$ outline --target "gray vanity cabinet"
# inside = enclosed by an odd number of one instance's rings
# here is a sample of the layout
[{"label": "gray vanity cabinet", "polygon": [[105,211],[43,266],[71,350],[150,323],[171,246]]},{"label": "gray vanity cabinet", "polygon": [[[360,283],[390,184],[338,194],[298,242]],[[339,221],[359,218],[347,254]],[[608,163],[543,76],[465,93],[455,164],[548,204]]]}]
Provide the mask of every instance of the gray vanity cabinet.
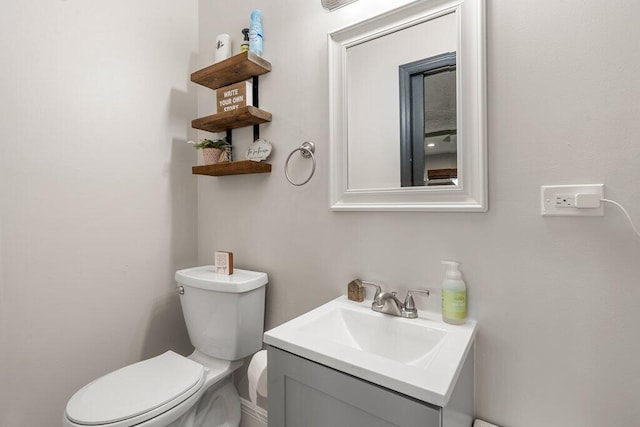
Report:
[{"label": "gray vanity cabinet", "polygon": [[268,408],[269,427],[448,427],[471,426],[473,406],[473,363],[466,363],[460,378],[466,382],[464,371],[470,371],[470,383],[463,386],[471,388],[464,400],[472,406],[466,409],[467,414],[449,410],[423,402],[322,365],[271,346],[268,346],[268,385],[269,389]]}]

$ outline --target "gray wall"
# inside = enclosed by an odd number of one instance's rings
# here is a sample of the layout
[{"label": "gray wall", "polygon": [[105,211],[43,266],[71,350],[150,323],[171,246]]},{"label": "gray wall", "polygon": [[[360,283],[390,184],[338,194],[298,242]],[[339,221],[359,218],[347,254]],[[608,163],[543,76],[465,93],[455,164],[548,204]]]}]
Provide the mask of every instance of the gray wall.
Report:
[{"label": "gray wall", "polygon": [[189,174],[196,154],[184,141],[190,136],[189,120],[195,113],[195,92],[187,78],[194,66],[197,46],[197,3],[193,1],[81,1],[7,0],[0,3],[0,243],[0,427],[59,427],[67,400],[81,386],[110,371],[171,348],[186,354],[190,349],[173,280],[174,270],[196,264],[196,179]]},{"label": "gray wall", "polygon": [[[380,281],[401,292],[412,286],[438,287],[443,273],[439,260],[448,258],[460,260],[469,289],[470,313],[480,324],[477,349],[477,412],[480,417],[505,426],[632,426],[640,416],[640,368],[637,363],[640,290],[640,240],[632,236],[622,215],[608,206],[605,218],[542,218],[539,214],[541,184],[606,183],[606,195],[623,203],[640,223],[640,199],[637,183],[640,178],[640,97],[639,4],[634,2],[532,1],[488,0],[487,13],[490,211],[482,214],[420,213],[334,213],[328,210],[328,119],[327,32],[407,2],[403,1],[364,0],[329,14],[318,1],[283,1],[223,2],[200,0],[200,66],[212,61],[215,34],[226,32],[233,35],[237,46],[252,7],[264,10],[264,55],[273,65],[273,72],[261,79],[261,107],[273,113],[273,123],[262,127],[263,135],[275,145],[272,174],[198,179],[199,263],[211,263],[214,250],[233,250],[237,266],[269,272],[271,281],[268,290],[267,324],[270,328],[345,292],[347,282],[355,276]],[[319,166],[315,177],[303,188],[288,185],[282,171],[287,154],[306,139],[316,142]],[[209,90],[199,91],[199,115],[210,114],[215,106]],[[251,129],[235,131],[236,153],[242,152],[251,139]],[[438,310],[438,295],[421,307]]]},{"label": "gray wall", "polygon": [[[637,423],[640,374],[637,364],[638,285],[640,241],[632,237],[622,215],[609,207],[605,218],[543,218],[538,215],[540,184],[605,182],[608,196],[623,203],[640,219],[639,177],[640,53],[638,49],[640,5],[630,2],[487,1],[490,212],[483,214],[395,213],[333,213],[328,210],[328,91],[326,33],[408,1],[363,0],[330,14],[316,2],[257,0],[249,4],[199,0],[200,12],[194,2],[59,1],[2,1],[0,17],[2,62],[0,77],[0,427],[57,426],[67,399],[78,387],[106,372],[173,347],[184,354],[190,350],[173,287],[173,270],[197,263],[211,263],[214,249],[234,250],[237,265],[270,273],[267,325],[273,327],[344,292],[353,276],[379,280],[402,292],[412,286],[438,287],[442,274],[439,259],[460,259],[469,286],[470,312],[480,323],[477,351],[477,415],[505,426],[630,426]],[[212,60],[214,35],[228,31],[237,43],[253,6],[265,11],[265,55],[275,70],[261,80],[262,106],[274,114],[274,122],[261,128],[274,145],[274,174],[198,179],[198,201],[190,171],[196,156],[181,142],[196,136],[187,128],[194,112],[194,92],[187,74]],[[307,186],[295,189],[285,181],[282,171],[285,156],[307,138],[317,142],[319,171]],[[213,112],[211,93],[202,89],[198,101],[199,115]],[[251,129],[234,132],[238,154],[250,142]],[[194,58],[200,19],[200,58]],[[437,297],[421,307],[438,310]]]}]

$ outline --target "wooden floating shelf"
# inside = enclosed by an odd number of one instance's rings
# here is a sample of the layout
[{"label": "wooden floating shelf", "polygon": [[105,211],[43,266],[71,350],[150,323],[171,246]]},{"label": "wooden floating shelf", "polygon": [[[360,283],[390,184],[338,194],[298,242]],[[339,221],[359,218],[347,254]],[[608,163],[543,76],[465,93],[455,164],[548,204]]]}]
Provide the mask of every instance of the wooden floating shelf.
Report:
[{"label": "wooden floating shelf", "polygon": [[212,132],[222,132],[229,129],[233,129],[270,122],[272,118],[271,113],[252,106],[245,106],[233,111],[220,113],[192,120],[192,127],[201,130]]},{"label": "wooden floating shelf", "polygon": [[[214,90],[236,83],[253,78],[254,85],[253,89],[256,94],[253,98],[257,105],[258,76],[271,71],[271,63],[250,52],[245,52],[197,71],[191,74],[191,81]],[[220,113],[192,120],[192,128],[216,133],[249,126],[254,126],[254,137],[259,130],[256,125],[271,122],[272,114],[253,106],[245,106],[232,111]],[[220,176],[246,174],[271,173],[272,166],[268,163],[245,160],[241,161],[221,163],[210,165],[192,166],[192,173],[197,175]]]},{"label": "wooden floating shelf", "polygon": [[197,71],[191,74],[191,81],[214,90],[222,87],[258,76],[267,73],[271,71],[271,64],[267,61],[251,52],[245,52],[233,56],[227,59]]},{"label": "wooden floating shelf", "polygon": [[214,176],[220,176],[246,174],[267,173],[271,173],[271,164],[262,162],[257,162],[249,160],[244,160],[242,161],[230,162],[207,165],[196,166],[192,167],[192,174]]}]

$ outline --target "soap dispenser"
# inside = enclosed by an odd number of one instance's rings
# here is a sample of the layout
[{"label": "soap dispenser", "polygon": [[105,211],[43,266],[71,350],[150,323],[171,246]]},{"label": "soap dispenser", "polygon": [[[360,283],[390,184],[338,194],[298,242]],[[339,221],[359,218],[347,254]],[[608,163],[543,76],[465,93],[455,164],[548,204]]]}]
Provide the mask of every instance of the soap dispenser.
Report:
[{"label": "soap dispenser", "polygon": [[442,264],[445,265],[447,270],[442,285],[442,317],[444,322],[456,325],[460,325],[466,323],[467,311],[466,286],[462,278],[459,268],[460,263],[455,261],[442,261]]}]

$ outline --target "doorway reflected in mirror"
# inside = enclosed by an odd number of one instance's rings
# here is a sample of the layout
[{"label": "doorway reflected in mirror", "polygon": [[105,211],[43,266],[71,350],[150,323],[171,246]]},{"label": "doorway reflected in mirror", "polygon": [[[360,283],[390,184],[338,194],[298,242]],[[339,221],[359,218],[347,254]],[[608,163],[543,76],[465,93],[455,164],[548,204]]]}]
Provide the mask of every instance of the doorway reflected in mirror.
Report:
[{"label": "doorway reflected in mirror", "polygon": [[422,186],[457,185],[458,149],[457,151],[456,52],[449,52],[405,64],[399,66],[399,76],[401,144],[401,187]]}]

